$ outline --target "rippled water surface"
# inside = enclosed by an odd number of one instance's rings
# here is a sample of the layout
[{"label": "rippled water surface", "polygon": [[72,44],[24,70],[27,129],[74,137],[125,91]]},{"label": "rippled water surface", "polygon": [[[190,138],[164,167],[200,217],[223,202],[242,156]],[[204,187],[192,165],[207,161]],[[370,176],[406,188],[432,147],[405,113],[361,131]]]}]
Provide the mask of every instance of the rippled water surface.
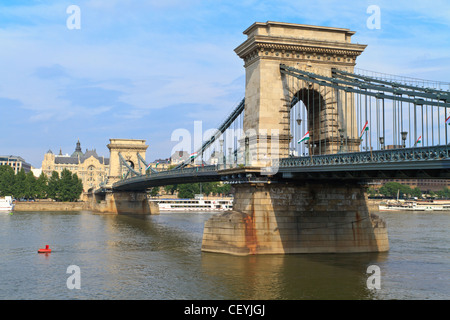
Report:
[{"label": "rippled water surface", "polygon": [[[224,300],[247,299],[432,299],[450,299],[450,213],[414,213],[402,212],[382,213],[388,224],[391,251],[380,254],[332,254],[259,256],[239,257],[201,252],[201,241],[204,222],[213,214],[197,213],[163,213],[158,216],[135,216],[95,215],[89,212],[16,212],[12,215],[0,212],[0,299],[219,299]],[[367,268],[372,265],[379,266],[381,273],[381,290],[371,290],[367,289]],[[73,264],[80,268],[81,289],[69,290],[66,283],[71,274],[67,273],[67,268]],[[53,251],[50,255],[38,254],[37,250],[48,244]]]}]

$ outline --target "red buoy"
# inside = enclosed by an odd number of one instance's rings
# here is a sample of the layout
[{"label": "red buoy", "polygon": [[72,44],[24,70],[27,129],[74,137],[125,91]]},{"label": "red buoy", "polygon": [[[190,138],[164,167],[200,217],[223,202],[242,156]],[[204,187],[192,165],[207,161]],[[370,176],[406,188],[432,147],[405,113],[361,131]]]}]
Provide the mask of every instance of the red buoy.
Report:
[{"label": "red buoy", "polygon": [[42,248],[38,250],[38,253],[51,253],[51,249],[49,249],[49,245],[46,245],[45,249],[42,249]]}]

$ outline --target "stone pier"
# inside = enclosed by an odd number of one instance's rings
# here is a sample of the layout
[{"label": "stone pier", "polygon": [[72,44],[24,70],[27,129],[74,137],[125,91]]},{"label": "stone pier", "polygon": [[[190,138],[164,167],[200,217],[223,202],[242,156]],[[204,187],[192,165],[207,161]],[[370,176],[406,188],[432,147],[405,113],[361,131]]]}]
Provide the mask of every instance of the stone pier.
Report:
[{"label": "stone pier", "polygon": [[128,214],[151,215],[159,214],[159,209],[157,204],[149,203],[146,192],[107,192],[102,194],[89,194],[88,199],[89,209],[96,213],[105,214]]},{"label": "stone pier", "polygon": [[86,195],[89,210],[91,210],[96,213],[107,214],[159,214],[159,208],[157,204],[153,203],[149,203],[147,194],[145,190],[135,191],[120,191],[113,188],[114,183],[120,181],[125,175],[127,169],[122,162],[126,161],[127,165],[140,174],[145,174],[145,169],[141,164],[140,159],[145,160],[145,154],[148,147],[143,139],[110,139],[110,144],[106,145],[110,151],[110,163],[108,179],[106,184],[101,188]]},{"label": "stone pier", "polygon": [[253,184],[236,185],[236,191],[233,211],[214,216],[205,223],[202,247],[202,251],[242,255],[269,254],[326,253],[384,252],[389,250],[388,236],[386,224],[379,216],[369,211],[366,188],[359,185],[346,185],[342,182],[316,183],[263,184],[259,185]]}]

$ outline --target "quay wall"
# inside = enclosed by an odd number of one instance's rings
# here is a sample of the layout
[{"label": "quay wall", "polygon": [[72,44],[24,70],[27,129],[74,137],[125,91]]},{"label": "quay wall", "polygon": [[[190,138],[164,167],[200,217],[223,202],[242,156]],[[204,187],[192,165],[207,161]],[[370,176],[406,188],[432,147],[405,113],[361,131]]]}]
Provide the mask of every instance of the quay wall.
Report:
[{"label": "quay wall", "polygon": [[40,202],[16,202],[14,211],[28,211],[26,212],[33,211],[77,211],[88,210],[87,206],[85,202],[57,202],[44,201]]}]

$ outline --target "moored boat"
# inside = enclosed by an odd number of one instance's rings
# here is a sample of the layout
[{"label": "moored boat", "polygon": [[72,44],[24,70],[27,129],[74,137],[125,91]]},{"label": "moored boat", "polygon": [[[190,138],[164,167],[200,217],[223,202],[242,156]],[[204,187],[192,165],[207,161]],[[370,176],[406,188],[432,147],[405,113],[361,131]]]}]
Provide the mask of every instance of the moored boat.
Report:
[{"label": "moored boat", "polygon": [[233,199],[203,199],[151,199],[150,201],[157,203],[160,211],[225,211],[232,210],[233,204]]},{"label": "moored boat", "polygon": [[379,210],[382,211],[450,211],[450,205],[428,204],[419,204],[416,202],[400,202],[391,202],[383,203],[379,205]]},{"label": "moored boat", "polygon": [[0,211],[13,211],[15,206],[15,205],[11,196],[7,196],[3,198],[0,198]]}]

